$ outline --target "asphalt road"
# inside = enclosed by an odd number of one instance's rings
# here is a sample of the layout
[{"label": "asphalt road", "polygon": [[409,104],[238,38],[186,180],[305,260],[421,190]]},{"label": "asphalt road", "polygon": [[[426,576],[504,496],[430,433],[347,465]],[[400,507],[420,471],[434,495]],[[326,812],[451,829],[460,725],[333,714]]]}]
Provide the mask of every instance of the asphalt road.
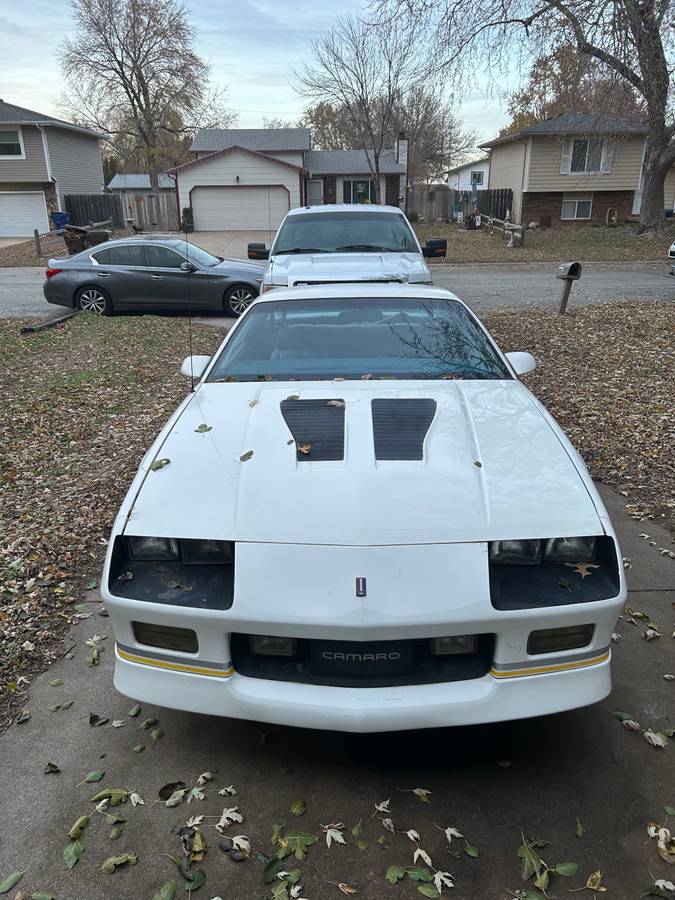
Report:
[{"label": "asphalt road", "polygon": [[[213,718],[148,707],[136,719],[127,716],[132,703],[112,689],[112,640],[95,594],[91,592],[92,616],[73,629],[74,655],[57,663],[31,685],[29,722],[11,727],[0,739],[3,776],[0,782],[0,879],[13,870],[25,871],[21,889],[54,893],[59,900],[149,900],[164,882],[177,880],[176,897],[188,896],[171,856],[180,852],[176,830],[190,815],[220,816],[223,808],[236,806],[245,819],[228,832],[248,835],[255,849],[271,854],[273,822],[317,834],[321,824],[344,822],[346,846],[317,844],[302,864],[290,859],[286,869],[300,867],[307,900],[338,900],[338,882],[355,884],[363,900],[419,898],[412,881],[390,886],[383,877],[389,864],[411,865],[414,847],[404,832],[414,827],[436,866],[453,874],[456,888],[445,893],[456,900],[505,900],[523,886],[517,852],[523,833],[551,843],[538,851],[549,864],[576,862],[580,870],[572,878],[554,876],[548,896],[562,898],[600,868],[614,900],[637,900],[656,878],[673,878],[645,831],[650,820],[664,820],[663,804],[675,805],[672,744],[661,750],[650,747],[639,732],[625,731],[609,710],[628,711],[644,727],[663,731],[673,726],[675,681],[664,681],[663,674],[675,672],[671,636],[675,590],[675,562],[659,554],[659,547],[672,547],[671,537],[652,524],[633,522],[625,513],[623,498],[604,490],[626,556],[631,558],[629,604],[649,615],[664,636],[649,643],[640,637],[645,623],[619,622],[622,641],[613,645],[614,690],[607,702],[554,717],[478,727],[379,735],[343,735]],[[218,849],[212,818],[203,819],[209,851],[202,865],[208,880],[197,897],[227,900],[259,900],[272,894],[261,882],[262,864],[255,858],[237,865]],[[93,811],[92,796],[103,787],[137,790],[146,803],[133,809],[129,802],[112,810],[127,820],[122,837],[111,842],[104,816],[93,814],[83,834],[84,856],[72,871],[61,860],[68,831],[78,817]],[[192,786],[202,771],[215,772],[204,799],[170,809],[158,802],[159,787],[181,780]],[[85,640],[98,631],[109,633],[99,667],[87,669]],[[138,864],[109,875],[99,869],[105,858],[128,852],[138,853]],[[374,804],[391,797],[391,817],[399,833],[390,835],[373,816]],[[456,827],[479,852],[470,859],[460,838],[448,846],[439,827]],[[141,721],[156,716],[164,733],[154,747]],[[358,850],[350,828],[361,818],[368,849]],[[306,814],[295,820],[288,807],[299,798],[306,802]],[[86,717],[93,712],[110,718],[109,724],[91,728]],[[433,791],[428,805],[406,791],[419,787]],[[82,784],[88,772],[99,769],[106,773],[99,784]],[[216,791],[233,783],[237,797],[220,797]],[[43,775],[48,760],[60,766],[61,774]],[[71,708],[50,713],[49,706],[72,699]],[[385,833],[389,845],[383,850],[376,840]],[[656,547],[638,535],[648,532]],[[575,835],[578,819],[584,835]],[[64,685],[49,685],[58,676]]]},{"label": "asphalt road", "polygon": [[[559,301],[562,283],[555,278],[557,268],[554,262],[512,265],[432,265],[433,284],[453,291],[478,311],[501,306],[525,308],[533,306],[555,306]],[[608,264],[590,263],[584,266],[582,278],[573,288],[570,305],[622,299],[675,300],[675,278],[669,277],[667,265],[659,263],[645,263],[639,264],[617,263]],[[51,314],[58,308],[47,304],[42,294],[44,268],[0,268],[0,317],[32,317]]]}]

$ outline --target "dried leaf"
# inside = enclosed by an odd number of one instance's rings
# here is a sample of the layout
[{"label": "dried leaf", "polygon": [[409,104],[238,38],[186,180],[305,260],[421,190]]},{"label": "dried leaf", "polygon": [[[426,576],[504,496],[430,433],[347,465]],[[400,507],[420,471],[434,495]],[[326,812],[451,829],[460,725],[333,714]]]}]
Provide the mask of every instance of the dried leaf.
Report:
[{"label": "dried leaf", "polygon": [[169,796],[165,802],[165,807],[174,807],[180,804],[184,797],[187,792],[187,788],[176,790]]},{"label": "dried leaf", "polygon": [[344,895],[354,895],[359,893],[358,889],[353,885],[341,882],[336,885]]},{"label": "dried leaf", "polygon": [[341,823],[332,823],[328,825],[322,825],[320,826],[325,835],[327,847],[330,848],[332,842],[341,844],[345,844],[345,840],[343,834],[344,825]]},{"label": "dried leaf", "polygon": [[141,708],[140,704],[136,704],[128,711],[128,716],[133,718],[138,716],[141,712]]},{"label": "dried leaf", "polygon": [[575,563],[565,563],[566,566],[572,568],[577,573],[581,575],[582,579],[593,573],[589,570],[599,568],[599,565],[585,562],[579,562]]},{"label": "dried leaf", "polygon": [[235,822],[240,824],[243,820],[243,817],[238,811],[237,807],[224,809],[220,819],[216,825],[216,829],[221,835],[225,829]]},{"label": "dried leaf", "polygon": [[311,451],[312,445],[311,443],[299,444],[298,442],[297,447],[298,452],[304,455],[308,455]]},{"label": "dried leaf", "polygon": [[171,462],[170,458],[163,458],[157,459],[149,466],[150,471],[157,471],[163,468]]},{"label": "dried leaf", "polygon": [[239,458],[240,462],[244,462],[249,460],[253,457],[254,453],[253,449],[245,452]]},{"label": "dried leaf", "polygon": [[127,865],[135,865],[139,859],[136,853],[125,853],[116,856],[108,857],[101,866],[102,871],[107,874],[113,874],[117,868]]},{"label": "dried leaf", "polygon": [[589,876],[586,885],[588,889],[600,892],[607,892],[608,888],[603,885],[603,880],[604,872],[601,870],[597,870]]},{"label": "dried leaf", "polygon": [[139,793],[134,791],[135,792],[131,792],[129,799],[133,808],[142,805],[146,805],[142,797]]},{"label": "dried leaf", "polygon": [[666,747],[668,743],[668,740],[666,736],[660,732],[656,732],[649,730],[643,731],[643,736],[648,743],[655,748],[662,749]]},{"label": "dried leaf", "polygon": [[299,799],[293,802],[290,807],[290,811],[292,815],[297,816],[302,816],[306,811],[305,800]]}]

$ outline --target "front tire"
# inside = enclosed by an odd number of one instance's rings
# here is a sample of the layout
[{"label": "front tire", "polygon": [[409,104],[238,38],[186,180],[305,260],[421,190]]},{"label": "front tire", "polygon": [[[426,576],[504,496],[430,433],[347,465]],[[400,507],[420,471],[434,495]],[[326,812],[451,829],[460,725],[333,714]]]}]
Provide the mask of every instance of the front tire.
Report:
[{"label": "front tire", "polygon": [[225,312],[231,316],[238,317],[243,314],[257,296],[258,292],[253,288],[244,284],[237,284],[229,288],[226,292],[224,298],[224,302]]},{"label": "front tire", "polygon": [[76,305],[82,312],[91,312],[97,315],[112,315],[112,302],[110,296],[103,290],[94,286],[88,286],[79,290],[76,296]]}]

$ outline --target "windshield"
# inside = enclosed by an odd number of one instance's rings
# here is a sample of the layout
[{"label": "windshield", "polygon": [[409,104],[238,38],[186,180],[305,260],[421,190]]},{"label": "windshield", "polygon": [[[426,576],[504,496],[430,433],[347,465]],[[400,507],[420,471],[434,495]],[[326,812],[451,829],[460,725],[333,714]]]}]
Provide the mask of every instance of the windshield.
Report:
[{"label": "windshield", "polygon": [[282,225],[275,240],[271,255],[298,253],[372,252],[420,252],[413,233],[403,214],[388,212],[343,211],[289,215]]},{"label": "windshield", "polygon": [[208,381],[267,381],[352,379],[507,379],[511,376],[488,337],[462,305],[454,300],[418,298],[347,298],[265,301],[251,307],[218,358],[209,376]]},{"label": "windshield", "polygon": [[186,242],[181,242],[179,249],[191,262],[200,267],[211,267],[217,264],[221,261],[219,257],[215,256],[199,247],[193,244]]}]

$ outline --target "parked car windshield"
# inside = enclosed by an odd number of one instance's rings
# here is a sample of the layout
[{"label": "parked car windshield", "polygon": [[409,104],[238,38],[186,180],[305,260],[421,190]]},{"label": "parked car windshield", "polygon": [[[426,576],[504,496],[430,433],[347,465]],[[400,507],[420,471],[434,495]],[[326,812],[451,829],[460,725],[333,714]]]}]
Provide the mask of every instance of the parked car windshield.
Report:
[{"label": "parked car windshield", "polygon": [[174,248],[183,253],[191,261],[196,265],[202,267],[211,267],[217,265],[222,259],[206,251],[200,247],[186,241],[181,243]]},{"label": "parked car windshield", "polygon": [[391,212],[337,211],[336,212],[306,213],[288,216],[280,228],[270,255],[298,253],[371,252],[420,252],[411,228],[403,215]]},{"label": "parked car windshield", "polygon": [[215,381],[370,379],[510,379],[510,374],[488,337],[462,305],[450,299],[406,298],[346,298],[280,300],[262,302],[251,307],[216,361],[208,380]]}]

